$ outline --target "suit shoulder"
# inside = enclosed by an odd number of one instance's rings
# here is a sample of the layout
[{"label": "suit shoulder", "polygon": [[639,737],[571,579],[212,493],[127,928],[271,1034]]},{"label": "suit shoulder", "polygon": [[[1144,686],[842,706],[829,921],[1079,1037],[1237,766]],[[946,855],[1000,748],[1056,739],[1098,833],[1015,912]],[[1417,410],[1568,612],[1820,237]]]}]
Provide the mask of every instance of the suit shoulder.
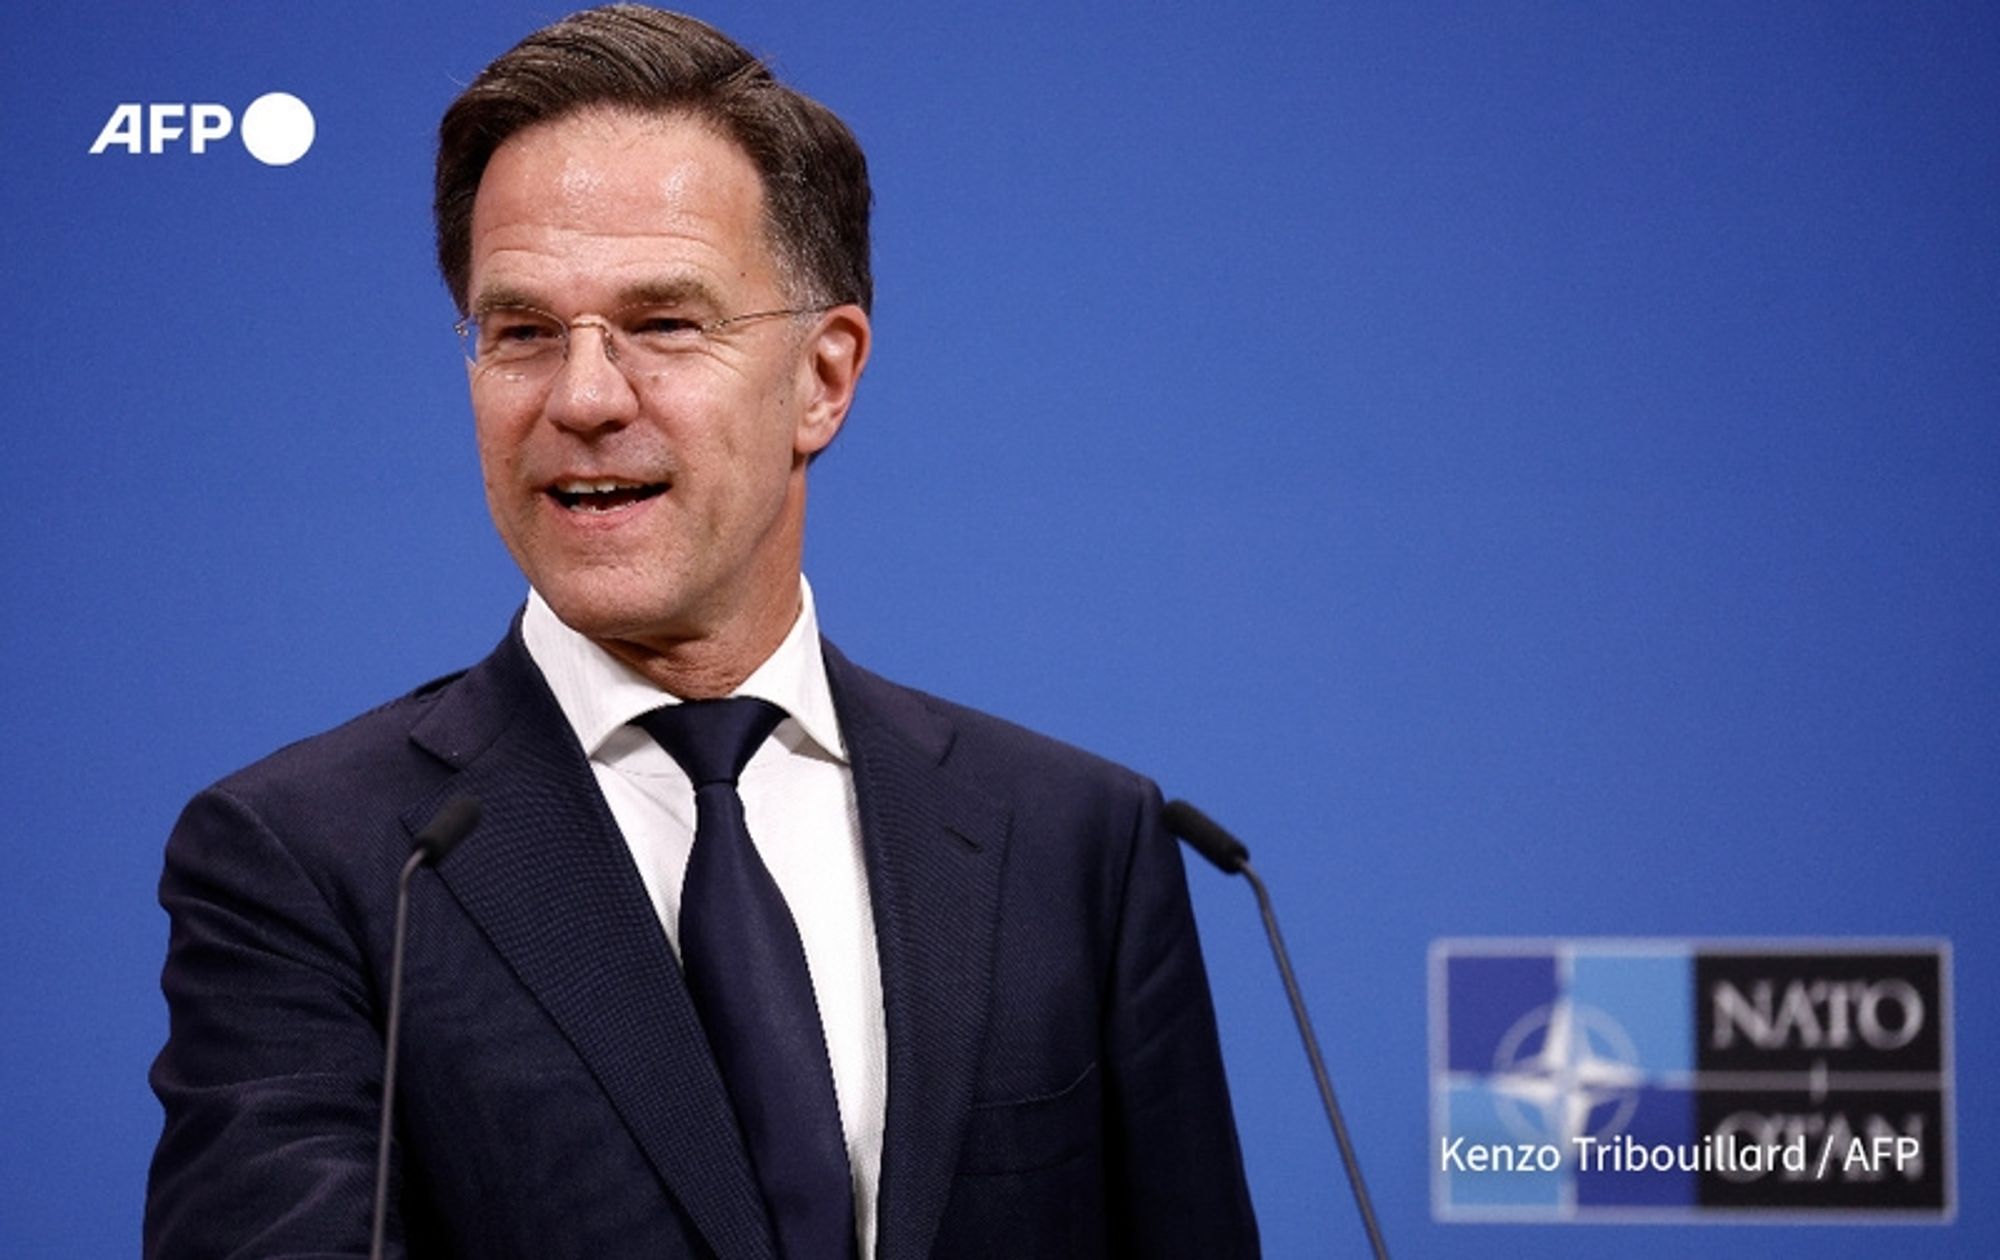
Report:
[{"label": "suit shoulder", "polygon": [[843,661],[843,670],[870,689],[869,701],[877,713],[885,713],[896,728],[933,740],[944,763],[976,767],[982,780],[1000,792],[1109,795],[1129,801],[1157,794],[1157,787],[1145,776],[1105,757],[994,714],[880,677]]},{"label": "suit shoulder", "polygon": [[1025,769],[1039,774],[1074,776],[1136,790],[1149,785],[1149,780],[1132,769],[1096,753],[991,713],[920,692],[939,714],[948,717],[960,730],[960,738],[984,751],[988,749],[1023,762]]},{"label": "suit shoulder", "polygon": [[222,778],[208,789],[260,810],[273,809],[283,812],[287,805],[319,804],[332,796],[390,790],[436,762],[411,741],[411,732],[466,671],[458,671],[439,677],[322,732],[295,741]]}]

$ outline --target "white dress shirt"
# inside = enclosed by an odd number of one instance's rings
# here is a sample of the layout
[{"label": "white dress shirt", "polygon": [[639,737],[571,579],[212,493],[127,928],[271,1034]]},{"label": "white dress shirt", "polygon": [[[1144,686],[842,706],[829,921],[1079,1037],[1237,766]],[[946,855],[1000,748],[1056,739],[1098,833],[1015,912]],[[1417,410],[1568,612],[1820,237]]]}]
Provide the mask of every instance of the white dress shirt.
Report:
[{"label": "white dress shirt", "polygon": [[[744,768],[739,785],[749,830],[759,854],[788,903],[800,933],[822,1022],[852,1175],[861,1256],[873,1256],[886,1090],[886,1036],[879,968],[851,769],[828,686],[811,588],[801,577],[801,611],[783,643],[732,694],[769,700],[788,714]],[[558,619],[539,594],[531,591],[521,627],[526,646],[574,730],[676,954],[681,890],[694,835],[694,795],[689,779],[672,757],[631,721],[654,708],[680,702]]]}]

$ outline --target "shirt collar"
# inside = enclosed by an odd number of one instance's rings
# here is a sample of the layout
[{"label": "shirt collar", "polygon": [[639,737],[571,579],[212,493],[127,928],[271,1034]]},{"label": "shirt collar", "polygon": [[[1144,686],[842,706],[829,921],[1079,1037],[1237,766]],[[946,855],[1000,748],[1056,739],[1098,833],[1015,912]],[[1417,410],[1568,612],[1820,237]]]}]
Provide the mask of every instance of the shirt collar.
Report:
[{"label": "shirt collar", "polygon": [[[523,640],[588,756],[595,757],[609,740],[643,713],[681,701],[560,620],[532,587],[522,621]],[[782,708],[824,753],[843,763],[847,760],[827,677],[810,582],[800,575],[801,609],[785,639],[731,694],[764,699]]]}]

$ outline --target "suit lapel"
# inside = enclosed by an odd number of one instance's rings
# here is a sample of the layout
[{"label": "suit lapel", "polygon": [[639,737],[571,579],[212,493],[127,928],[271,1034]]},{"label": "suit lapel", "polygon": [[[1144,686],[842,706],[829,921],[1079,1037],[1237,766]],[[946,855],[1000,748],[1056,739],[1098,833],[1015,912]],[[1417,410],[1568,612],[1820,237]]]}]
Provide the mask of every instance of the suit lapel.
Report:
[{"label": "suit lapel", "polygon": [[950,722],[915,696],[854,666],[830,645],[825,645],[829,679],[851,759],[880,958],[888,1048],[887,1106],[879,1203],[879,1254],[882,1260],[913,1260],[928,1256],[948,1200],[980,1062],[990,996],[1002,866],[1010,814],[979,786],[944,764],[954,733]]},{"label": "suit lapel", "polygon": [[668,1188],[719,1255],[757,1257],[775,1255],[762,1205],[725,1093],[665,934],[575,737],[520,641],[517,627],[489,659],[450,686],[411,738],[462,771],[433,799],[412,810],[408,819],[419,827],[443,799],[463,792],[481,801],[477,830],[439,868],[440,877],[528,991],[540,1002],[604,1090]]}]

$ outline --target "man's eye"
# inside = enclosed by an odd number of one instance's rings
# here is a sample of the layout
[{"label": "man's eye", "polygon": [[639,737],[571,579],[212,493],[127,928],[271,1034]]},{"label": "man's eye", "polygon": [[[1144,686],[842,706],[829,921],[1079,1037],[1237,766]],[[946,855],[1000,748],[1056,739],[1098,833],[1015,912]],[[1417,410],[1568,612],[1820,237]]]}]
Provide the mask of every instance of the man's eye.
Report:
[{"label": "man's eye", "polygon": [[551,321],[531,316],[496,312],[481,321],[479,329],[479,352],[482,357],[511,358],[538,354],[560,344],[563,330]]},{"label": "man's eye", "polygon": [[628,335],[639,340],[656,344],[690,341],[698,338],[701,332],[701,323],[683,316],[659,312],[645,312],[628,316],[624,325]]},{"label": "man's eye", "polygon": [[559,334],[554,325],[541,321],[511,319],[493,322],[489,327],[489,337],[497,343],[524,344],[558,340]]}]

